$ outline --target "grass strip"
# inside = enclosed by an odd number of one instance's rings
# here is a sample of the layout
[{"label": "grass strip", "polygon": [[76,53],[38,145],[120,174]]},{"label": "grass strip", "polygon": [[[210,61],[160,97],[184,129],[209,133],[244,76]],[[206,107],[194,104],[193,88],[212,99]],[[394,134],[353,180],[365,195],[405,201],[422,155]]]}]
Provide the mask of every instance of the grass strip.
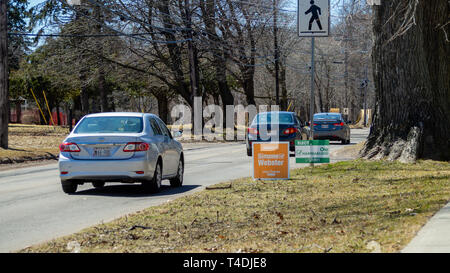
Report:
[{"label": "grass strip", "polygon": [[294,170],[290,181],[254,181],[248,177],[217,185],[217,190],[205,190],[120,218],[108,223],[85,229],[78,233],[24,249],[20,252],[73,252],[73,245],[79,245],[81,252],[246,252],[254,253],[261,252],[371,252],[378,249],[382,252],[398,252],[411,240],[428,219],[450,200],[450,162],[420,161],[414,164],[404,164],[397,162],[357,160]]}]

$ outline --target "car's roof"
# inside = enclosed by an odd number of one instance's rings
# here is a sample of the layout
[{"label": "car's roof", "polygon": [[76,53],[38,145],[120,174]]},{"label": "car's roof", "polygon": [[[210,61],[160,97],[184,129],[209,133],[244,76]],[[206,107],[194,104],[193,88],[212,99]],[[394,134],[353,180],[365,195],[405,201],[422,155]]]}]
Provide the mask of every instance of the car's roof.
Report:
[{"label": "car's roof", "polygon": [[106,112],[104,113],[97,113],[86,115],[86,117],[110,117],[121,116],[138,117],[142,117],[146,115],[155,116],[157,115],[147,113],[131,112]]}]

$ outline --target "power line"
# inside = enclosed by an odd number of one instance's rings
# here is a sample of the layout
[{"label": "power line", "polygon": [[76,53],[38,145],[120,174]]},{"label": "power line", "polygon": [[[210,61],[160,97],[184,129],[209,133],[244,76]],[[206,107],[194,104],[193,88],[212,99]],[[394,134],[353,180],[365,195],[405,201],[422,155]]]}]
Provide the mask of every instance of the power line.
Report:
[{"label": "power line", "polygon": [[[112,9],[98,3],[98,1],[92,0],[86,0],[92,4],[100,7],[107,11],[111,12],[123,18],[128,20],[145,26],[154,27],[156,27],[144,21],[137,19],[132,18],[126,15],[122,12],[114,11]],[[176,30],[185,31],[189,31],[192,29],[190,28],[186,28],[180,27],[177,25],[168,23],[166,24],[172,25],[177,27],[177,29],[172,29],[162,28],[165,30],[169,30],[173,31]],[[199,29],[201,33],[210,35],[217,36],[216,34],[210,32],[204,28],[203,28],[196,26]],[[230,48],[228,49],[235,48],[235,47],[231,46],[220,41],[213,41],[208,38],[208,37],[204,37],[209,40],[211,41],[209,42],[219,43],[223,46]],[[158,10],[158,14],[160,14],[168,16],[174,16],[174,14],[170,14],[162,12]],[[186,22],[186,20],[182,18],[177,18],[180,20],[184,22]],[[262,49],[255,48],[255,52],[256,51],[262,50]],[[237,46],[243,48],[241,49],[246,49],[246,47],[242,46]],[[230,20],[232,19],[227,19]]]},{"label": "power line", "polygon": [[[246,4],[259,7],[266,9],[274,10],[273,6],[267,6],[251,2],[245,1],[236,0],[232,0],[229,2],[235,3],[239,3]],[[284,12],[296,13],[298,12],[294,10],[290,10],[281,8],[276,8],[276,10]]]},{"label": "power line", "polygon": [[[109,26],[102,22],[100,22],[92,17],[85,14],[86,13],[81,12],[74,8],[69,5],[69,8],[75,12],[90,20],[102,25],[111,30],[123,36],[126,36],[146,42],[155,43],[170,44],[179,43],[183,43],[189,40],[189,39],[167,41],[157,40],[151,40],[144,38],[138,37],[138,35],[130,35],[123,32],[115,29]],[[57,0],[60,2],[64,5],[66,5],[66,3],[61,0]],[[160,28],[158,29],[165,30],[165,28]]]},{"label": "power line", "polygon": [[111,37],[132,36],[142,36],[154,34],[155,33],[134,33],[128,34],[124,33],[110,34],[50,34],[30,33],[26,33],[8,32],[8,35],[15,36],[29,36],[56,37]]}]

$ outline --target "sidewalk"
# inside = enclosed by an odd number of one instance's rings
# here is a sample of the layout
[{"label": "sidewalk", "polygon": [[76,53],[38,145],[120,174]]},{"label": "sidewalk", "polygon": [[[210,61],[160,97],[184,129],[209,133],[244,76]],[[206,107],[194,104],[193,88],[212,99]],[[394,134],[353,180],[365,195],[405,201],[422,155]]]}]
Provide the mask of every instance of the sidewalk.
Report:
[{"label": "sidewalk", "polygon": [[401,252],[404,253],[450,253],[450,203],[449,203],[431,218],[424,227],[420,230],[416,236]]}]

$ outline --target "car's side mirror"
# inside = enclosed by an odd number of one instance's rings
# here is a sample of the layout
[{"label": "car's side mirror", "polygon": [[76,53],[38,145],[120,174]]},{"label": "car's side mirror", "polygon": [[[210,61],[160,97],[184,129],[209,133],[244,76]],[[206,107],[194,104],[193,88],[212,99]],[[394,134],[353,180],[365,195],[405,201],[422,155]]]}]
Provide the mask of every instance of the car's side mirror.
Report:
[{"label": "car's side mirror", "polygon": [[182,136],[182,131],[177,131],[173,133],[173,137],[176,138],[178,138]]}]

